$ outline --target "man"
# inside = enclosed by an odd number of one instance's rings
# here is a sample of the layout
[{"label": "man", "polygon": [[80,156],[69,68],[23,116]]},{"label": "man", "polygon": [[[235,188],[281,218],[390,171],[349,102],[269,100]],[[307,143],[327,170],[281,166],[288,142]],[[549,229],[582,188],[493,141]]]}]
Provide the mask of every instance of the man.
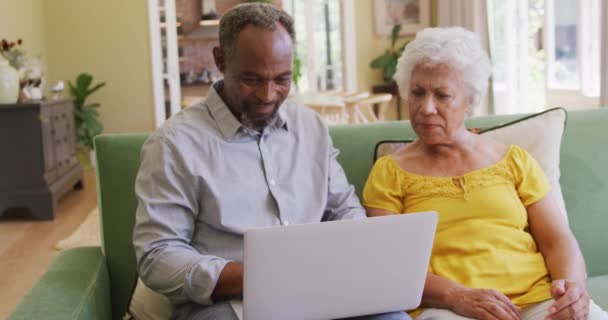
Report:
[{"label": "man", "polygon": [[[213,50],[215,62],[225,79],[214,84],[204,104],[191,107],[167,121],[143,146],[141,167],[136,180],[136,192],[139,201],[134,236],[139,275],[149,287],[169,297],[176,306],[173,319],[237,319],[227,300],[242,295],[243,277],[243,232],[250,228],[316,222],[341,219],[361,218],[366,215],[336,159],[338,152],[333,148],[327,128],[316,114],[309,109],[285,101],[291,87],[294,38],[293,21],[286,13],[270,5],[258,4],[242,4],[226,13],[220,22],[220,47]],[[367,317],[371,319],[409,319],[405,313],[393,313]]]}]

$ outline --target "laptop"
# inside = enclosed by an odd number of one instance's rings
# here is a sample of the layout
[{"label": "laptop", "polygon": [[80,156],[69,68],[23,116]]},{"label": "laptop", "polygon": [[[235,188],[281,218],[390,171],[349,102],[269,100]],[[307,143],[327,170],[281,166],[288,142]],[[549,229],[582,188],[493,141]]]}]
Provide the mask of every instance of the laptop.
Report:
[{"label": "laptop", "polygon": [[385,216],[363,219],[338,221],[247,230],[244,237],[244,275],[243,316],[245,320],[290,319],[332,319],[389,312],[416,308],[420,304],[430,258],[438,217],[436,212],[417,213]]}]

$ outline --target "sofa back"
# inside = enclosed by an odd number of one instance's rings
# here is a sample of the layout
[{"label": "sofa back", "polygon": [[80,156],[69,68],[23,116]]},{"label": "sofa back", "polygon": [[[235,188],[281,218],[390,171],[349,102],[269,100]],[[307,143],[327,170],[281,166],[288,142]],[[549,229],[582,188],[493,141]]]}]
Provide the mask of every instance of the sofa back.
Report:
[{"label": "sofa back", "polygon": [[135,252],[132,243],[132,235],[137,203],[134,191],[134,184],[140,161],[140,149],[148,134],[121,134],[119,135],[102,135],[95,138],[95,145],[97,161],[97,179],[99,194],[99,210],[101,217],[101,233],[102,247],[108,266],[108,272],[110,276],[110,286],[112,305],[112,319],[122,319],[126,311],[137,280]]},{"label": "sofa back", "polygon": [[[608,214],[605,209],[608,205],[608,157],[608,130],[603,128],[608,122],[608,109],[569,112],[561,150],[561,182],[571,226],[580,244],[587,263],[589,275],[608,274],[608,256],[602,247],[608,242]],[[99,135],[95,140],[97,159],[99,202],[102,224],[102,246],[107,259],[110,276],[113,318],[121,318],[126,310],[136,282],[135,256],[132,244],[132,233],[137,203],[134,192],[134,183],[139,165],[139,152],[148,134]],[[336,126],[329,129],[335,145],[341,152],[338,159],[343,166],[349,181],[353,183],[359,196],[373,163],[373,154],[376,143],[381,140],[411,139],[415,136],[407,120],[366,125]],[[504,115],[467,119],[467,127],[486,127],[501,124],[521,117],[521,115]]]}]

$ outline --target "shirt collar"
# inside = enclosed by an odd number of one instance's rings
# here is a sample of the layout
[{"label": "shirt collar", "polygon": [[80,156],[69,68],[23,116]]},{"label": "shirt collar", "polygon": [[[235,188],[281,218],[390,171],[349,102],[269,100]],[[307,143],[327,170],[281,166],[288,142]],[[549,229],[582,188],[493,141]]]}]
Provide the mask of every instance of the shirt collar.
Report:
[{"label": "shirt collar", "polygon": [[[208,93],[205,103],[208,107],[212,116],[215,120],[222,135],[226,140],[230,140],[241,130],[245,132],[252,132],[253,130],[244,127],[241,123],[232,113],[219,94],[218,91],[223,85],[223,80],[220,80],[212,85]],[[277,112],[278,116],[277,121],[270,126],[270,130],[264,130],[265,132],[272,131],[279,129],[283,129],[288,130],[288,117],[285,108],[285,103],[284,101]]]}]

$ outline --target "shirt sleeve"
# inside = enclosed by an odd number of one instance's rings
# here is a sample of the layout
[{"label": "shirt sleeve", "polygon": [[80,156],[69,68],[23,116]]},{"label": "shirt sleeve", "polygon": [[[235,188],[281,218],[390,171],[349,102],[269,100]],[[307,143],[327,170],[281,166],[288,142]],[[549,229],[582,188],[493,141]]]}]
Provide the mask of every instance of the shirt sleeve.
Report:
[{"label": "shirt sleeve", "polygon": [[512,172],[514,173],[515,185],[517,191],[520,199],[525,206],[535,203],[545,197],[549,192],[551,188],[550,184],[543,170],[537,162],[529,153],[519,146],[513,146],[513,153]]},{"label": "shirt sleeve", "polygon": [[211,296],[221,272],[228,261],[220,257],[201,254],[190,245],[194,232],[195,220],[199,210],[198,201],[199,188],[195,178],[191,175],[186,163],[177,148],[160,133],[155,133],[143,145],[141,153],[141,164],[135,182],[135,191],[138,201],[133,239],[137,262],[138,273],[143,282],[152,289],[167,296],[174,303],[181,303],[191,301],[204,305],[212,304]]},{"label": "shirt sleeve", "polygon": [[344,171],[337,159],[339,152],[334,146],[328,132],[327,135],[329,152],[328,165],[328,193],[326,209],[323,216],[323,221],[364,218],[365,216],[365,211],[361,205],[359,199],[356,194],[353,185],[348,182]]},{"label": "shirt sleeve", "polygon": [[367,180],[363,192],[363,205],[367,207],[387,210],[396,213],[403,213],[403,195],[402,188],[398,174],[390,156],[384,156],[377,160],[373,167]]}]

